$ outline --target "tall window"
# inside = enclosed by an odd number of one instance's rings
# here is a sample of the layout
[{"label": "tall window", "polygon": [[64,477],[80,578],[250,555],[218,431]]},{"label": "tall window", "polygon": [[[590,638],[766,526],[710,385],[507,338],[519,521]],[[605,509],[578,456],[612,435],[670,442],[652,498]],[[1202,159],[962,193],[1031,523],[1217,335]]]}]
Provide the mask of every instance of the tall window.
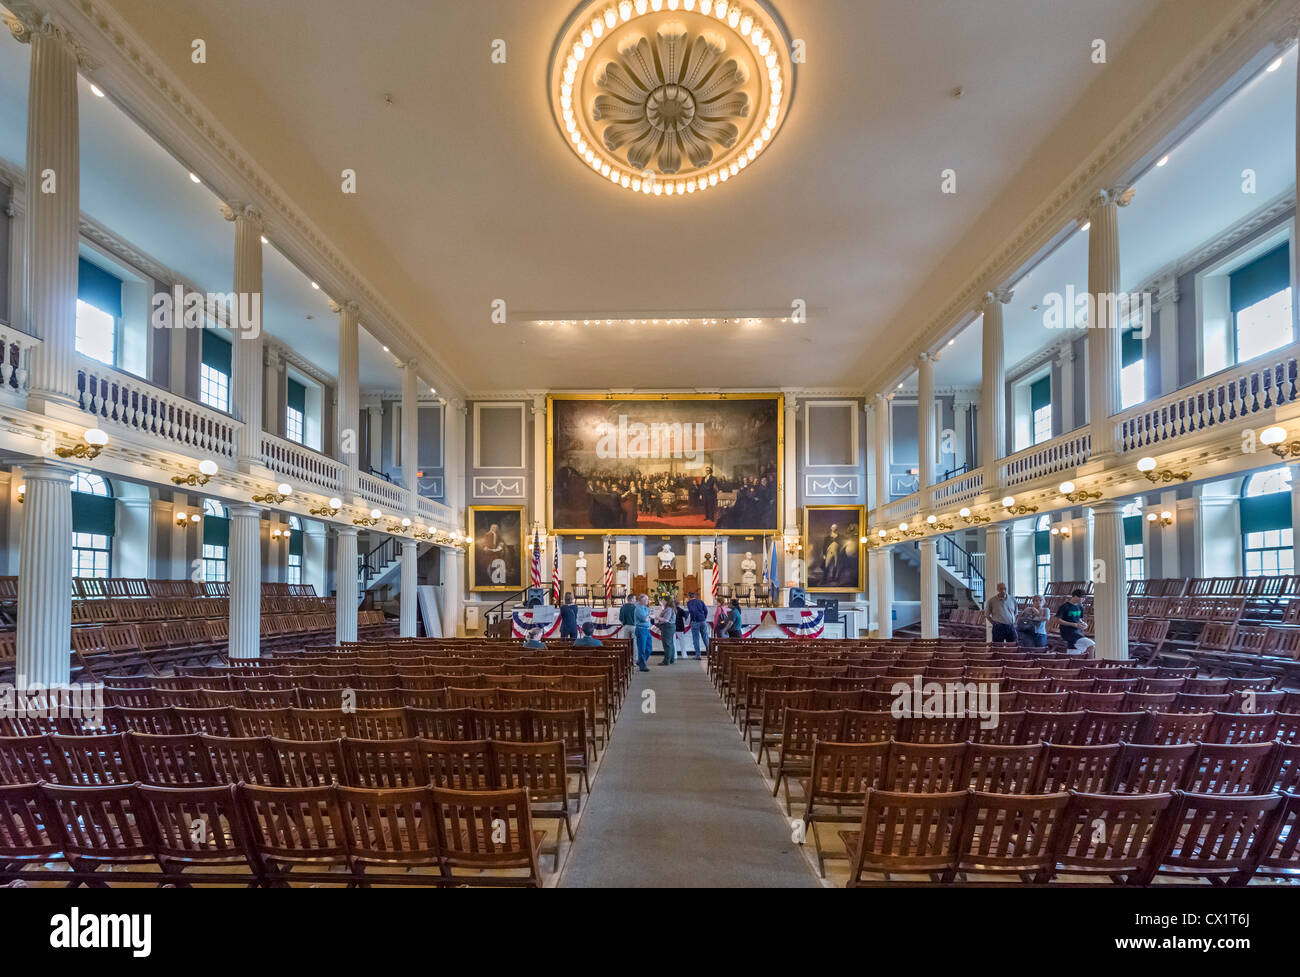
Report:
[{"label": "tall window", "polygon": [[229,523],[225,508],[214,500],[206,499],[203,506],[204,514],[202,561],[203,581],[208,582],[226,581],[228,577],[227,560],[227,552],[229,536]]},{"label": "tall window", "polygon": [[1143,356],[1143,342],[1139,329],[1133,329],[1124,333],[1121,340],[1122,365],[1121,372],[1121,409],[1127,409],[1145,401],[1145,362]]},{"label": "tall window", "polygon": [[202,404],[224,412],[230,412],[230,381],[232,373],[232,353],[231,344],[211,329],[205,329],[203,333],[199,396]]},{"label": "tall window", "polygon": [[1051,537],[1050,516],[1044,515],[1039,518],[1034,536],[1035,550],[1036,594],[1045,594],[1052,578],[1051,555]]},{"label": "tall window", "polygon": [[1237,362],[1243,362],[1289,344],[1292,340],[1290,269],[1289,244],[1284,244],[1232,272],[1229,278],[1229,299],[1234,328]]},{"label": "tall window", "polygon": [[1290,468],[1285,466],[1257,473],[1247,478],[1243,486],[1240,515],[1243,537],[1243,568],[1247,576],[1265,576],[1288,575],[1295,572],[1293,529],[1291,518],[1292,477]]},{"label": "tall window", "polygon": [[1032,437],[1032,444],[1038,444],[1051,439],[1052,434],[1051,387],[1050,374],[1033,383],[1030,388]]},{"label": "tall window", "polygon": [[83,258],[78,261],[78,296],[76,304],[76,351],[111,366],[116,365],[118,321],[122,318],[122,283],[120,279]]},{"label": "tall window", "polygon": [[289,551],[286,578],[287,583],[296,585],[302,583],[303,533],[300,520],[297,516],[290,516],[289,523]]},{"label": "tall window", "polygon": [[1143,501],[1138,499],[1124,508],[1123,516],[1125,575],[1127,580],[1145,579],[1144,550],[1142,520]]},{"label": "tall window", "polygon": [[285,435],[287,439],[300,444],[304,443],[304,432],[306,392],[304,385],[289,377],[287,381],[287,397],[285,423]]},{"label": "tall window", "polygon": [[112,561],[112,541],[115,525],[115,513],[114,502],[108,482],[102,476],[78,471],[71,479],[73,492],[72,501],[73,526],[72,539],[73,575],[77,577],[107,577],[111,575]]}]

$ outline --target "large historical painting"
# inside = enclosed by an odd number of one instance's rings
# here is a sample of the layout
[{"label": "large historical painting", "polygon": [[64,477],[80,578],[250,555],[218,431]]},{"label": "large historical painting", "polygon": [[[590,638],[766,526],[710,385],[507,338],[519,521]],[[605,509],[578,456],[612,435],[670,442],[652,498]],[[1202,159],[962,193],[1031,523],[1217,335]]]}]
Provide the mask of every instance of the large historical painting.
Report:
[{"label": "large historical painting", "polygon": [[553,485],[553,527],[557,532],[665,530],[728,533],[776,531],[780,508],[780,450],[783,416],[781,395],[748,394],[728,396],[666,396],[626,397],[614,400],[556,396],[550,399],[551,450],[550,469]]},{"label": "large historical painting", "polygon": [[864,506],[804,506],[804,547],[807,587],[809,591],[863,592],[865,585],[864,574],[864,548],[860,543],[865,517]]},{"label": "large historical painting", "polygon": [[470,533],[472,538],[470,556],[470,573],[471,589],[477,591],[516,591],[523,588],[523,506],[482,506],[470,508]]}]

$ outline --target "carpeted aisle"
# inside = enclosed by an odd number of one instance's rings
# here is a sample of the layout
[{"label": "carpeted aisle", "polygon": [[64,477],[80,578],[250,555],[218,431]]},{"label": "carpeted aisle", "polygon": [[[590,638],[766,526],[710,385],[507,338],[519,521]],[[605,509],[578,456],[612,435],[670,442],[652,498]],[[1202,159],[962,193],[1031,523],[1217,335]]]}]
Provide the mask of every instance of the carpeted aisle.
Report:
[{"label": "carpeted aisle", "polygon": [[[701,663],[687,659],[663,668],[654,657],[647,673],[634,672],[631,692],[621,715],[558,886],[568,887],[820,887],[815,876],[792,839],[790,826],[768,791],[758,769],[710,683]],[[655,691],[655,713],[642,712],[643,690]]]}]

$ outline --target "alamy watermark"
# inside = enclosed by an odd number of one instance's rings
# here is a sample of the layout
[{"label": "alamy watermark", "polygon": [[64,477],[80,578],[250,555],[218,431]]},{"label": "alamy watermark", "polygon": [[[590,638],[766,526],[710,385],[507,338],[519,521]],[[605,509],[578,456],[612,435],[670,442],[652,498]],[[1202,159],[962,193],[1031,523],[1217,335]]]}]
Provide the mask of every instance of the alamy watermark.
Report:
[{"label": "alamy watermark", "polygon": [[209,320],[213,320],[239,333],[242,338],[256,339],[261,333],[262,296],[260,292],[204,293],[186,289],[177,283],[171,291],[154,293],[152,300],[151,324],[155,328],[204,328]]},{"label": "alamy watermark", "polygon": [[103,726],[104,701],[104,686],[99,684],[72,683],[48,685],[41,683],[26,683],[25,676],[17,675],[14,683],[0,683],[0,718],[13,719],[80,719],[86,728],[99,728]]},{"label": "alamy watermark", "polygon": [[1044,326],[1049,329],[1128,328],[1131,324],[1138,338],[1146,339],[1150,333],[1153,311],[1151,292],[1113,293],[1094,293],[1068,285],[1064,292],[1048,292],[1044,294],[1041,305]]},{"label": "alamy watermark", "polygon": [[890,694],[895,698],[891,704],[891,714],[896,718],[958,718],[965,717],[979,719],[982,730],[996,727],[1000,719],[999,688],[997,684],[986,682],[922,682],[921,675],[914,675],[911,683],[900,681],[891,685]]}]

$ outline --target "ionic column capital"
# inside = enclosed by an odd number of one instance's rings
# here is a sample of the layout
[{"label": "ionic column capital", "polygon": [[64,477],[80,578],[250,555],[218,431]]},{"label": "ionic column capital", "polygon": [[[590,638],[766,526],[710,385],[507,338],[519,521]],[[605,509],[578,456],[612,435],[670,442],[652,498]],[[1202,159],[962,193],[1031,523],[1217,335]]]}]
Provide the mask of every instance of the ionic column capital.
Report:
[{"label": "ionic column capital", "polygon": [[253,225],[259,232],[265,230],[265,224],[263,216],[259,210],[250,204],[234,202],[220,204],[220,209],[223,216],[227,221],[237,222],[242,221]]},{"label": "ionic column capital", "polygon": [[345,313],[354,318],[359,318],[360,308],[359,303],[354,300],[347,300],[343,302],[338,302],[332,299],[329,302],[329,306],[332,312],[341,315]]},{"label": "ionic column capital", "polygon": [[1000,288],[986,291],[981,304],[982,309],[999,303],[1004,305],[1010,302],[1014,294],[1012,289],[1006,288]]},{"label": "ionic column capital", "polygon": [[1112,205],[1123,207],[1131,203],[1137,189],[1133,186],[1117,185],[1097,190],[1090,198],[1087,207],[1088,217]]},{"label": "ionic column capital", "polygon": [[63,25],[51,19],[48,14],[37,10],[25,0],[14,0],[10,3],[6,3],[7,11],[4,15],[5,22],[12,36],[21,43],[30,43],[37,37],[51,38],[69,47],[82,71],[91,71],[100,67],[100,63],[85,48]]}]

